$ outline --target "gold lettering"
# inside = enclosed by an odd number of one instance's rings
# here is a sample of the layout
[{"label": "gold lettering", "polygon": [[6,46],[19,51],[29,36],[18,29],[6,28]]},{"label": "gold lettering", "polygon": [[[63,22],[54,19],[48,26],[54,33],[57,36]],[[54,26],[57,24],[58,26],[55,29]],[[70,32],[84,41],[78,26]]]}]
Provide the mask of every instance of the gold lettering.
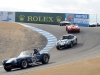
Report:
[{"label": "gold lettering", "polygon": [[28,16],[28,21],[33,21],[32,16]]},{"label": "gold lettering", "polygon": [[28,16],[28,21],[32,21],[43,22],[53,22],[53,17],[44,16],[40,17],[42,16]]},{"label": "gold lettering", "polygon": [[48,22],[48,17],[44,17],[44,22]]},{"label": "gold lettering", "polygon": [[37,21],[43,22],[43,17],[42,19],[40,15],[39,18],[39,20]]},{"label": "gold lettering", "polygon": [[49,17],[49,21],[52,22],[53,22],[53,17]]},{"label": "gold lettering", "polygon": [[38,21],[38,16],[34,16],[33,19],[33,21]]}]

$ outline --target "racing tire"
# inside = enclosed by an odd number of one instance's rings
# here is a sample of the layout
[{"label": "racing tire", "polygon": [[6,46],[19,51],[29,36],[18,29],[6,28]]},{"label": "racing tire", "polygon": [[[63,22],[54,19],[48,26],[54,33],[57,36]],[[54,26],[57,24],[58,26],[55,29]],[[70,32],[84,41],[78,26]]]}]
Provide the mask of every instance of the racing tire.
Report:
[{"label": "racing tire", "polygon": [[66,31],[69,33],[70,33],[70,31]]},{"label": "racing tire", "polygon": [[77,38],[76,41],[75,46],[77,43]]},{"label": "racing tire", "polygon": [[56,50],[60,50],[60,47],[59,46],[55,47],[58,49]]},{"label": "racing tire", "polygon": [[80,30],[78,30],[78,33],[80,33]]},{"label": "racing tire", "polygon": [[21,65],[21,69],[24,69],[28,67],[28,64],[26,60],[22,60]]},{"label": "racing tire", "polygon": [[67,27],[66,30],[67,32]]},{"label": "racing tire", "polygon": [[73,43],[71,43],[70,46],[71,49],[73,47]]},{"label": "racing tire", "polygon": [[59,25],[62,26],[62,24]]},{"label": "racing tire", "polygon": [[11,71],[11,68],[4,67],[4,68],[7,72]]},{"label": "racing tire", "polygon": [[44,53],[42,60],[42,64],[47,64],[49,61],[49,56],[45,54]]}]

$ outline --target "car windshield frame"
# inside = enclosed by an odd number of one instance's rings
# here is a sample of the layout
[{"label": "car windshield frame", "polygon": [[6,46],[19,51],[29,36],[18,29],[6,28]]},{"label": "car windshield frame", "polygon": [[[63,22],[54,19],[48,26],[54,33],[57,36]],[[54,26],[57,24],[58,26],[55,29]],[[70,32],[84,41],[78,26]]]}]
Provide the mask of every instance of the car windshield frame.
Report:
[{"label": "car windshield frame", "polygon": [[67,35],[69,36],[63,36],[62,35],[61,40],[68,39],[73,39],[74,37],[75,36],[71,36]]},{"label": "car windshield frame", "polygon": [[71,25],[71,23],[64,23],[67,25]]},{"label": "car windshield frame", "polygon": [[77,26],[79,26],[75,23],[72,23],[72,25]]},{"label": "car windshield frame", "polygon": [[34,53],[34,51],[24,51],[20,53],[19,56],[32,56]]}]

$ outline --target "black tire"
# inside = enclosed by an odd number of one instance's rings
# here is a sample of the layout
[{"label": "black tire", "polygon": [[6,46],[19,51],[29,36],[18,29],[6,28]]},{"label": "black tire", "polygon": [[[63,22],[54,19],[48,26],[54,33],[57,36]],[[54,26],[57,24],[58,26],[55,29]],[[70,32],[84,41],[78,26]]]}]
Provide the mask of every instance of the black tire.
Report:
[{"label": "black tire", "polygon": [[76,43],[74,44],[77,44],[77,40],[76,38]]},{"label": "black tire", "polygon": [[21,63],[21,69],[24,69],[28,67],[28,64],[26,60],[22,60]]},{"label": "black tire", "polygon": [[71,49],[73,47],[73,43],[71,43],[70,46]]},{"label": "black tire", "polygon": [[80,33],[80,30],[77,32]]},{"label": "black tire", "polygon": [[60,50],[60,47],[59,46],[55,47],[59,50]]},{"label": "black tire", "polygon": [[62,26],[62,24],[59,25]]},{"label": "black tire", "polygon": [[42,64],[47,64],[49,61],[49,56],[45,54],[44,53],[42,60]]},{"label": "black tire", "polygon": [[66,30],[67,32],[67,27]]},{"label": "black tire", "polygon": [[66,31],[69,33],[70,33],[70,31]]},{"label": "black tire", "polygon": [[11,71],[11,68],[4,67],[4,68],[7,72]]}]

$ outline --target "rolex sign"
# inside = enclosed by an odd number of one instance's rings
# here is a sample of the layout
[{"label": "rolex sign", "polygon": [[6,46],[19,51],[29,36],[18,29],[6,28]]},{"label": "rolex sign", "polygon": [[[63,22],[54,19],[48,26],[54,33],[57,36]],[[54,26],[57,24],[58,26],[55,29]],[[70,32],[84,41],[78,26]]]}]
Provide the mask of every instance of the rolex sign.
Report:
[{"label": "rolex sign", "polygon": [[59,13],[43,13],[29,12],[16,12],[16,22],[22,22],[29,23],[33,23],[46,24],[51,24],[58,25],[60,21],[61,21],[65,19],[65,14]]}]

